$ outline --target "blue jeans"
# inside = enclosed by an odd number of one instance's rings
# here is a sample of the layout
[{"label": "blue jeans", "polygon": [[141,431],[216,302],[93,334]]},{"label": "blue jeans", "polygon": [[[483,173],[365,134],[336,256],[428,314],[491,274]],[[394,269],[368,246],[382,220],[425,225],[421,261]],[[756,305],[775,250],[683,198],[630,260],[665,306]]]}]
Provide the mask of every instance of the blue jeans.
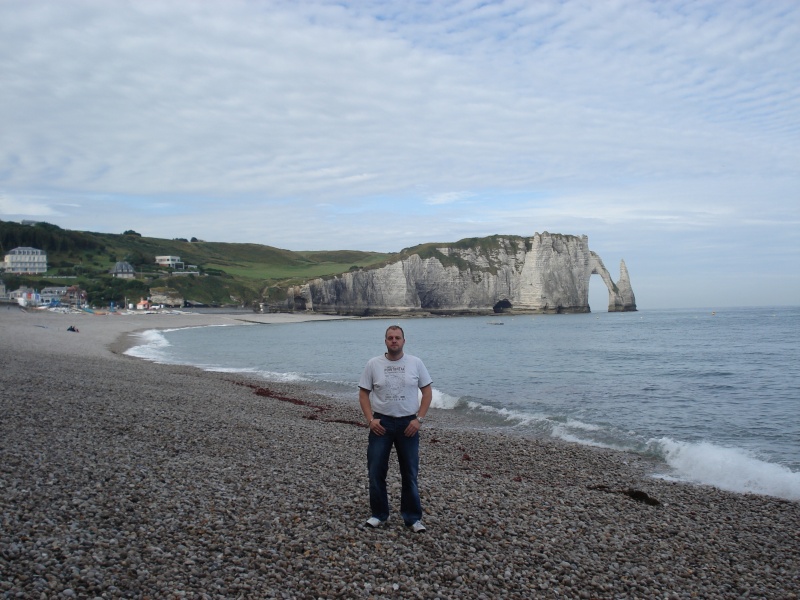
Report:
[{"label": "blue jeans", "polygon": [[403,417],[392,417],[375,413],[374,417],[379,419],[386,432],[381,437],[370,432],[367,456],[368,463],[370,502],[372,516],[384,521],[388,518],[390,510],[386,485],[386,479],[392,446],[396,449],[402,482],[401,503],[401,515],[405,524],[409,526],[422,518],[422,512],[417,481],[419,466],[419,434],[409,437],[405,436],[404,431],[415,415]]}]

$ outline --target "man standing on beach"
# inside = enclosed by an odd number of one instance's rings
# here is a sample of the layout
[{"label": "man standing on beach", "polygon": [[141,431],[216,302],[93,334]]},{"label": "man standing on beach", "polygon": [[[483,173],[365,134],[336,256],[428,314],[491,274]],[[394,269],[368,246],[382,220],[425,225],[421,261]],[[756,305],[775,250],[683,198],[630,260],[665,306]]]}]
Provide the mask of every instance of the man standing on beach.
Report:
[{"label": "man standing on beach", "polygon": [[[368,466],[371,515],[365,525],[376,528],[383,524],[389,517],[389,505],[386,484],[389,460],[392,446],[396,449],[402,481],[401,504],[401,515],[405,524],[416,533],[425,531],[417,482],[419,463],[419,431],[432,399],[432,380],[423,362],[419,358],[403,353],[405,341],[403,329],[394,324],[385,331],[386,353],[369,360],[359,381],[359,403],[370,428],[368,448]],[[417,389],[422,391],[421,402]]]}]

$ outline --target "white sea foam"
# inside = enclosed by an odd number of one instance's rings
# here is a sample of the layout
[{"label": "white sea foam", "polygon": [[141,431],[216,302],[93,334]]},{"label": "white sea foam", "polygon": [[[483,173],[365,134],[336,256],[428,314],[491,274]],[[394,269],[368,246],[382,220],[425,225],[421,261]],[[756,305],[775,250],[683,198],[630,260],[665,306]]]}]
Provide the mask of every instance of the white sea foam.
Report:
[{"label": "white sea foam", "polygon": [[180,331],[184,330],[199,329],[206,329],[218,327],[231,327],[237,325],[229,324],[206,324],[202,325],[198,325],[182,327],[164,329],[161,331],[167,332]]},{"label": "white sea foam", "polygon": [[615,450],[620,450],[620,448],[608,444],[586,439],[586,438],[572,433],[566,428],[560,425],[555,425],[552,430],[552,436],[558,439],[568,442],[582,445]]},{"label": "white sea foam", "polygon": [[141,332],[135,334],[141,342],[125,351],[124,354],[130,356],[159,363],[175,363],[176,361],[169,359],[167,350],[171,345],[164,334],[184,329],[202,329],[212,327],[228,327],[232,325],[223,324],[221,325],[207,325],[178,328],[169,328],[161,330],[149,330]]},{"label": "white sea foam", "polygon": [[460,398],[449,395],[443,392],[438,392],[443,400],[437,401],[437,391],[434,391],[434,400],[431,406],[435,408],[452,409],[464,405],[471,410],[480,411],[492,416],[500,417],[511,424],[522,427],[533,426],[538,430],[545,430],[555,437],[568,441],[590,445],[602,445],[591,440],[583,439],[570,433],[575,430],[589,432],[602,431],[604,427],[570,418],[564,422],[560,422],[552,417],[541,413],[532,413],[527,411],[493,406],[476,401],[464,401]]},{"label": "white sea foam", "polygon": [[621,451],[629,451],[629,449],[621,445],[597,440],[586,435],[587,432],[600,432],[604,431],[600,427],[571,419],[564,423],[552,423],[551,436],[564,441],[589,446]]},{"label": "white sea foam", "polygon": [[709,443],[696,443],[678,442],[669,438],[662,438],[657,440],[651,440],[651,444],[663,455],[667,463],[674,471],[671,476],[681,480],[704,484],[709,484],[724,490],[740,493],[753,493],[774,496],[791,500],[800,500],[800,474],[778,464],[762,461],[743,449],[723,447]]},{"label": "white sea foam", "polygon": [[[656,476],[688,482],[715,486],[721,489],[738,493],[751,493],[773,496],[791,500],[800,500],[800,474],[781,465],[764,461],[743,449],[725,447],[709,443],[697,443],[679,442],[666,437],[648,442],[650,451],[662,457],[673,471],[669,474],[662,474]],[[505,408],[497,408],[472,401],[467,403],[468,408],[499,416],[523,426],[530,426],[547,433],[553,437],[568,442],[620,451],[635,451],[620,440],[618,444],[605,440],[594,439],[592,433],[606,433],[605,427],[569,418],[563,423],[541,414],[526,413]],[[456,403],[450,402],[445,408],[452,408]]]},{"label": "white sea foam", "polygon": [[254,374],[267,381],[282,383],[299,382],[305,382],[312,381],[311,379],[295,372],[274,372],[252,367],[237,368],[213,366],[199,365],[202,369],[213,372],[230,373],[243,373]]},{"label": "white sea foam", "polygon": [[588,423],[569,418],[565,424],[565,426],[571,429],[586,431],[601,431],[603,428],[599,425]]},{"label": "white sea foam", "polygon": [[467,401],[466,404],[470,410],[478,410],[493,416],[497,416],[507,421],[513,422],[515,424],[527,424],[545,419],[545,416],[532,414],[512,409],[500,407],[500,408],[474,401]]},{"label": "white sea foam", "polygon": [[439,409],[454,409],[458,403],[459,399],[458,397],[451,396],[435,388],[432,388],[432,398],[431,407]]},{"label": "white sea foam", "polygon": [[258,373],[267,380],[277,382],[306,382],[313,380],[299,373],[293,372],[271,372],[262,370]]},{"label": "white sea foam", "polygon": [[166,356],[165,349],[171,345],[161,331],[157,330],[149,330],[135,334],[142,343],[127,349],[124,354],[134,357],[156,362],[166,362]]}]

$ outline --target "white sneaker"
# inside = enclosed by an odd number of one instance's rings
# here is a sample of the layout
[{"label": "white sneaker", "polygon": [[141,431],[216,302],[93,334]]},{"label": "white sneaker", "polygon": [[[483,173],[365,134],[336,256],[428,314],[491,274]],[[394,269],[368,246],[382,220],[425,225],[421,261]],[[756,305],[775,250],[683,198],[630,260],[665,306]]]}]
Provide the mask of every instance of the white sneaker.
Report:
[{"label": "white sneaker", "polygon": [[412,529],[414,533],[418,533],[426,531],[426,528],[420,520],[419,520],[412,524],[411,529]]},{"label": "white sneaker", "polygon": [[386,522],[381,520],[376,517],[370,517],[365,523],[365,525],[370,527],[373,528],[377,528],[384,524]]}]

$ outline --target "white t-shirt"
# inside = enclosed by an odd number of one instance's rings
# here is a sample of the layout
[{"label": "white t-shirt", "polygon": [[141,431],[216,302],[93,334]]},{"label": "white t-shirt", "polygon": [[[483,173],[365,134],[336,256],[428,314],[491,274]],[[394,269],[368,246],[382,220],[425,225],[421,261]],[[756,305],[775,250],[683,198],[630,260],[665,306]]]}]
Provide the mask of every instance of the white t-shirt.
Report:
[{"label": "white t-shirt", "polygon": [[402,358],[396,361],[391,361],[383,355],[375,357],[369,360],[359,382],[359,387],[371,392],[370,397],[372,411],[394,417],[400,417],[416,414],[420,404],[418,390],[431,384],[432,380],[422,360],[410,354],[404,354]]}]

